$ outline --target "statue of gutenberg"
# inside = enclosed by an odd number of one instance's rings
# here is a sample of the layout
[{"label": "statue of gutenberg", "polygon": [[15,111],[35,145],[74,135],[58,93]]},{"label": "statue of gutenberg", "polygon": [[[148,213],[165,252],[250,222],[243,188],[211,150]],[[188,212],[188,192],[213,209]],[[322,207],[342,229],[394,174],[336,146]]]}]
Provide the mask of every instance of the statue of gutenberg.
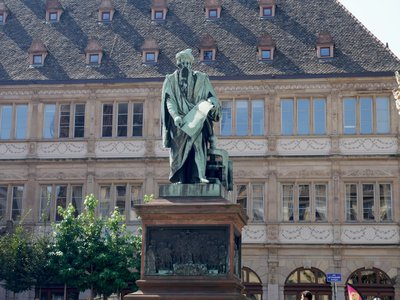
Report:
[{"label": "statue of gutenberg", "polygon": [[219,121],[221,117],[221,107],[207,74],[192,70],[192,66],[194,59],[190,48],[176,54],[176,59],[178,68],[174,73],[166,75],[162,90],[161,113],[161,117],[163,125],[162,132],[163,146],[170,149],[170,166],[171,170],[169,178],[172,183],[208,183],[206,176],[207,148],[215,148],[215,139],[213,131],[213,122]]}]

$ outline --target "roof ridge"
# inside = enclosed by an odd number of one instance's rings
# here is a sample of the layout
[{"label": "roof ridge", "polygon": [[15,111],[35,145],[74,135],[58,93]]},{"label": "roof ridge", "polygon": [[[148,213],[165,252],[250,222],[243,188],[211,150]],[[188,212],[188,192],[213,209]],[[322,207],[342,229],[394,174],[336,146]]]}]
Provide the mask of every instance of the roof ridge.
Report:
[{"label": "roof ridge", "polygon": [[392,57],[396,59],[399,63],[400,62],[400,58],[388,47],[374,34],[353,14],[346,8],[344,4],[342,4],[339,0],[335,0],[336,3],[343,8],[348,15],[355,21],[376,41],[384,47],[384,49],[390,53]]}]

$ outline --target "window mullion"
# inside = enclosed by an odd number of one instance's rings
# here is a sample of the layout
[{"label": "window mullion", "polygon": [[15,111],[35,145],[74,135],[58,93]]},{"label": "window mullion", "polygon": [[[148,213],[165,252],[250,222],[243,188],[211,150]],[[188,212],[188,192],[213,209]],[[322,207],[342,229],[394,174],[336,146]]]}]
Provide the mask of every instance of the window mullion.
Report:
[{"label": "window mullion", "polygon": [[117,137],[118,127],[118,103],[115,101],[113,101],[113,113],[112,118],[113,122],[112,131],[112,137]]},{"label": "window mullion", "polygon": [[130,101],[128,101],[127,120],[127,137],[133,137],[133,115],[134,111],[133,106],[134,106],[134,102]]}]

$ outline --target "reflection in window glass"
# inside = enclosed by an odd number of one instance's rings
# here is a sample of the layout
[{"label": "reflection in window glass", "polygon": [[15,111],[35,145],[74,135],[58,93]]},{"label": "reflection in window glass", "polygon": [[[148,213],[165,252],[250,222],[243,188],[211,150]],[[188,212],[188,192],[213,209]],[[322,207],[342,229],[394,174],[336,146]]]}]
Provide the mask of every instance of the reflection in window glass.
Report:
[{"label": "reflection in window glass", "polygon": [[113,104],[103,104],[103,111],[102,137],[110,137],[112,136],[113,118]]},{"label": "reflection in window glass", "polygon": [[264,101],[262,100],[254,100],[250,103],[252,103],[252,135],[255,136],[259,136],[264,134]]},{"label": "reflection in window glass", "polygon": [[293,133],[293,100],[289,99],[286,99],[281,101],[281,133],[284,135],[292,135]]},{"label": "reflection in window glass", "polygon": [[143,136],[143,103],[134,103],[133,106],[133,123],[132,136]]},{"label": "reflection in window glass", "polygon": [[263,221],[264,219],[264,185],[258,184],[260,185],[252,185],[252,190],[253,216],[253,220],[256,221]]},{"label": "reflection in window glass", "polygon": [[100,189],[99,209],[99,216],[102,217],[106,217],[109,215],[111,207],[111,186],[101,186]]},{"label": "reflection in window glass", "polygon": [[6,216],[7,200],[7,193],[8,187],[6,186],[0,186],[0,221],[1,223],[6,220]]},{"label": "reflection in window glass", "polygon": [[128,124],[128,103],[119,103],[118,106],[117,132],[117,136],[120,137],[125,137],[127,136]]},{"label": "reflection in window glass", "polygon": [[387,97],[377,97],[376,100],[376,119],[377,133],[389,133],[390,131],[390,123],[389,102],[389,98]]},{"label": "reflection in window glass", "polygon": [[349,221],[353,221],[357,220],[357,210],[358,212],[357,203],[357,185],[355,184],[346,184],[346,220]]},{"label": "reflection in window glass", "polygon": [[283,221],[293,221],[293,214],[294,200],[293,191],[294,193],[293,185],[283,185],[282,188],[282,201],[283,217]]},{"label": "reflection in window glass", "polygon": [[12,121],[12,106],[10,105],[4,105],[0,106],[0,139],[10,139],[11,135]]},{"label": "reflection in window glass", "polygon": [[17,105],[16,108],[16,116],[15,131],[16,139],[25,139],[27,134],[28,114],[28,106],[26,105]]},{"label": "reflection in window glass", "polygon": [[126,193],[126,185],[119,185],[117,186],[116,187],[116,206],[118,209],[121,215],[125,215],[125,211]]},{"label": "reflection in window glass", "polygon": [[136,220],[137,218],[137,216],[135,210],[135,206],[141,204],[142,202],[142,186],[138,184],[136,185],[132,185],[130,189],[130,205],[129,220]]},{"label": "reflection in window glass", "polygon": [[326,221],[327,219],[327,186],[324,184],[316,184],[315,187],[315,220],[318,221]]},{"label": "reflection in window glass", "polygon": [[304,270],[299,270],[299,275],[300,283],[316,283],[316,279],[315,274],[311,271],[313,270],[307,269],[302,269]]},{"label": "reflection in window glass", "polygon": [[39,217],[40,221],[50,221],[50,217],[51,195],[52,187],[51,185],[43,185],[45,186],[41,186],[40,203],[40,215]]},{"label": "reflection in window glass", "polygon": [[62,138],[69,137],[70,123],[70,105],[68,104],[63,104],[60,109],[59,124],[59,137]]},{"label": "reflection in window glass", "polygon": [[370,98],[361,98],[360,101],[360,133],[364,134],[368,134],[372,133],[373,126],[372,121],[372,99]]},{"label": "reflection in window glass", "polygon": [[59,214],[58,209],[60,207],[62,207],[64,209],[66,208],[67,200],[67,186],[65,185],[58,185],[60,186],[55,186],[56,197],[55,201],[56,205],[56,221],[60,221],[62,220],[62,216]]},{"label": "reflection in window glass", "polygon": [[313,109],[314,119],[313,117],[314,129],[314,134],[325,134],[326,132],[326,100],[324,99],[314,99],[313,104],[314,105]]},{"label": "reflection in window glass", "polygon": [[344,101],[343,109],[344,113],[344,134],[355,134],[356,132],[356,99],[354,98],[345,98]]},{"label": "reflection in window glass", "polygon": [[237,185],[237,204],[240,204],[246,212],[247,214],[247,185]]},{"label": "reflection in window glass", "polygon": [[74,136],[75,138],[84,137],[85,116],[85,104],[76,104],[75,107],[75,113],[74,132]]},{"label": "reflection in window glass", "polygon": [[72,186],[72,193],[71,202],[73,206],[75,209],[75,216],[78,216],[83,210],[83,195],[82,186]]},{"label": "reflection in window glass", "polygon": [[243,100],[240,100],[236,101],[236,134],[240,136],[244,136],[248,135],[248,101]]},{"label": "reflection in window glass", "polygon": [[299,221],[310,221],[310,186],[308,185],[300,185],[298,186],[299,192],[298,203],[299,217]]},{"label": "reflection in window glass", "polygon": [[22,186],[13,186],[12,191],[12,217],[11,215],[12,220],[16,221],[20,220],[22,213],[22,200],[24,187]]},{"label": "reflection in window glass", "polygon": [[362,187],[362,199],[363,215],[363,219],[366,220],[373,220],[375,219],[374,214],[374,184],[363,184]]},{"label": "reflection in window glass", "polygon": [[46,104],[44,108],[44,113],[43,132],[43,137],[46,138],[53,138],[54,136],[54,131],[55,113],[56,105],[54,104]]},{"label": "reflection in window glass", "polygon": [[392,198],[391,185],[389,184],[379,184],[379,192],[380,204],[379,202],[380,210],[380,220],[383,221],[391,221],[392,219]]},{"label": "reflection in window glass", "polygon": [[297,102],[297,133],[302,135],[306,135],[310,134],[310,103],[309,99],[299,99]]},{"label": "reflection in window glass", "polygon": [[232,101],[222,101],[221,105],[222,107],[222,116],[220,132],[221,135],[229,136],[232,135]]}]

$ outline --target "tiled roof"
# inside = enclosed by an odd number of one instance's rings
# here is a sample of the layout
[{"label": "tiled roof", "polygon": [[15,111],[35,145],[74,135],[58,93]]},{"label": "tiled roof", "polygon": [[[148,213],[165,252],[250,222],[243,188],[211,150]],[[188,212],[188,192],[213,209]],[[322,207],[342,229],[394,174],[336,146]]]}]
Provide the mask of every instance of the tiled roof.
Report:
[{"label": "tiled roof", "polygon": [[[151,0],[111,0],[116,13],[111,24],[98,23],[98,12],[101,0],[59,0],[64,10],[59,23],[45,23],[45,0],[4,0],[10,12],[6,24],[0,26],[0,81],[37,80],[63,80],[155,78],[161,78],[175,69],[175,54],[182,49],[191,48],[196,56],[199,51],[199,42],[202,36],[209,34],[215,40],[217,47],[216,61],[205,63],[196,62],[195,69],[206,72],[211,76],[280,76],[337,75],[379,72],[393,72],[400,69],[400,61],[341,5],[335,0],[278,0],[275,17],[263,19],[259,17],[259,8],[257,0],[221,0],[222,9],[221,18],[214,20],[206,20],[203,0],[169,0],[166,20],[161,22],[150,21]],[[319,33],[331,33],[335,47],[335,58],[328,60],[321,60],[317,58],[315,47]],[[44,67],[29,68],[28,51],[33,39],[43,41],[48,51]],[[257,62],[257,41],[266,32],[276,44],[274,60],[270,62]],[[95,67],[85,65],[85,49],[90,38],[98,40],[104,52],[101,66]],[[141,48],[145,40],[155,38],[160,50],[158,63],[153,65],[142,64]]]}]

